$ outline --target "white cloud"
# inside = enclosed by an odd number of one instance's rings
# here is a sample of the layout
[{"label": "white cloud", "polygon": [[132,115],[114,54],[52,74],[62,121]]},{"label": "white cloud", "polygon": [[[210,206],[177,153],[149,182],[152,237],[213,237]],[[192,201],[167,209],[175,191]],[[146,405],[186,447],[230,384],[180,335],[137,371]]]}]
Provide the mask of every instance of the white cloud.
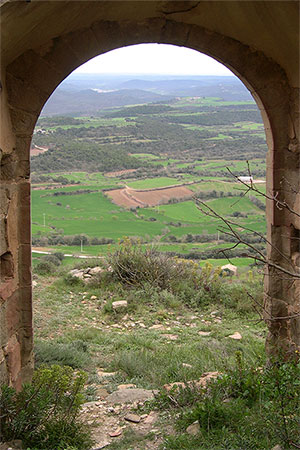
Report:
[{"label": "white cloud", "polygon": [[122,74],[149,74],[192,75],[232,75],[232,72],[224,66],[212,58],[197,51],[183,47],[163,44],[140,44],[127,47],[123,47],[98,56],[89,61],[78,68],[74,73],[83,73]]}]

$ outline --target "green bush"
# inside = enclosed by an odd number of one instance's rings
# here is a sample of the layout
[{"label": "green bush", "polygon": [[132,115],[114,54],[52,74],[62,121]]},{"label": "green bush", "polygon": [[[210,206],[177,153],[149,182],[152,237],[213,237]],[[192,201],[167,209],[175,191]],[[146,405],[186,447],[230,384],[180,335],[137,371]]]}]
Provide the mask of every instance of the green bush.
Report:
[{"label": "green bush", "polygon": [[35,272],[41,275],[47,275],[55,273],[56,269],[56,267],[53,263],[53,262],[42,260],[37,264],[35,268]]},{"label": "green bush", "polygon": [[141,244],[134,245],[130,239],[126,238],[117,251],[109,256],[109,260],[108,261],[113,270],[114,277],[119,281],[126,285],[138,287],[142,287],[146,283],[161,289],[166,289],[170,287],[171,280],[175,277],[179,276],[180,272],[180,268],[176,266],[173,260],[166,255],[160,253],[153,248],[154,247],[143,249]]},{"label": "green bush", "polygon": [[134,287],[147,287],[157,288],[161,290],[166,290],[185,299],[187,304],[195,295],[195,292],[201,288],[210,297],[215,288],[220,285],[218,271],[213,271],[212,266],[207,264],[204,269],[201,270],[198,264],[192,261],[188,261],[183,259],[173,258],[166,254],[158,251],[153,247],[148,248],[143,248],[141,244],[135,244],[128,238],[126,238],[115,253],[109,255],[108,263],[112,267],[114,277],[123,284]]},{"label": "green bush", "polygon": [[83,392],[84,384],[87,378],[84,372],[75,372],[69,367],[55,366],[41,368],[36,371],[31,384],[24,384],[22,391],[18,392],[12,387],[2,386],[0,393],[0,440],[7,441],[18,439],[22,440],[23,446],[28,446],[32,450],[64,450],[68,448],[75,450],[88,450],[92,444],[89,432],[84,424],[79,421],[78,416],[84,399]]},{"label": "green bush", "polygon": [[52,263],[54,266],[58,266],[60,265],[62,260],[54,254],[48,254],[50,255],[46,255],[42,258],[43,260],[44,261]]},{"label": "green bush", "polygon": [[69,366],[75,369],[75,368],[84,369],[88,365],[90,361],[90,357],[88,351],[87,346],[84,342],[80,341],[76,341],[69,343],[62,343],[42,341],[37,341],[35,344],[35,363],[37,367],[43,364],[51,365],[52,364],[56,364]]},{"label": "green bush", "polygon": [[64,257],[64,254],[60,252],[54,252],[53,255],[54,256],[61,261],[63,261]]},{"label": "green bush", "polygon": [[85,283],[79,278],[74,276],[70,273],[68,273],[64,276],[64,280],[67,285],[72,286],[82,285]]},{"label": "green bush", "polygon": [[[300,364],[294,361],[284,363],[280,362],[275,362],[265,369],[259,369],[245,366],[241,355],[237,354],[237,364],[235,370],[229,370],[209,385],[209,390],[194,395],[194,403],[189,395],[189,402],[182,403],[182,392],[178,391],[169,396],[164,393],[160,394],[156,400],[157,406],[163,408],[182,408],[178,415],[177,428],[182,432],[192,423],[196,421],[200,424],[198,438],[182,437],[182,449],[190,442],[190,449],[204,450],[210,448],[239,450],[244,449],[263,450],[279,444],[284,448],[295,448],[299,444],[300,400]],[[167,437],[164,449],[170,449],[180,448],[173,443],[177,440],[172,437]],[[219,447],[214,447],[217,441]]]}]

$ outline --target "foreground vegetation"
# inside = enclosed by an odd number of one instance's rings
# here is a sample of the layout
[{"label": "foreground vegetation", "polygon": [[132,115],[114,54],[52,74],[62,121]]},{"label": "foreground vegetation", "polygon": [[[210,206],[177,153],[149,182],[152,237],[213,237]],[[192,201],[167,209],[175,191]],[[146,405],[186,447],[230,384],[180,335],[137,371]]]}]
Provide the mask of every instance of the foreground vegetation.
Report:
[{"label": "foreground vegetation", "polygon": [[[74,392],[77,412],[82,400],[77,398],[76,377],[81,377],[77,385],[82,387],[83,379],[80,372],[83,368],[89,376],[85,385],[85,401],[99,400],[97,392],[104,388],[109,392],[114,392],[118,385],[132,383],[139,388],[159,390],[154,399],[136,407],[135,413],[141,416],[155,410],[159,419],[153,430],[142,436],[126,425],[121,415],[118,419],[124,428],[119,437],[110,439],[111,443],[107,448],[122,450],[163,449],[221,449],[241,450],[269,449],[278,444],[285,448],[295,448],[298,442],[299,400],[299,367],[295,362],[287,363],[276,362],[266,366],[264,347],[266,328],[252,307],[262,302],[262,282],[260,273],[246,271],[237,278],[222,276],[220,270],[208,265],[201,269],[197,263],[180,259],[174,260],[154,248],[146,249],[127,240],[100,263],[102,270],[87,284],[69,273],[70,266],[53,264],[46,275],[43,271],[35,274],[34,302],[36,335],[35,344],[36,368],[46,365],[70,366],[75,370],[76,378],[70,377],[70,369],[54,368],[56,375],[61,370],[67,370],[66,384],[50,391],[46,401],[42,395],[37,397],[32,408],[27,409],[21,429],[18,421],[6,419],[5,438],[19,437],[31,448],[80,450],[88,447],[88,435],[83,436],[80,422],[69,420],[69,415],[65,413]],[[8,408],[12,417],[32,395],[37,385],[49,387],[49,373],[42,368],[37,370],[33,386],[25,389],[23,397],[15,399],[15,392],[3,390],[1,408]],[[35,413],[38,405],[40,424],[51,410],[54,422],[49,421],[47,432],[50,444],[28,444],[28,433],[38,433],[35,425],[26,429],[30,415]],[[197,382],[204,372],[218,372],[219,376],[207,389],[197,387]],[[162,386],[175,382],[186,382],[186,387],[173,388],[168,391]],[[62,405],[55,410],[52,395],[59,391]],[[80,262],[80,267],[99,266],[99,260]],[[115,309],[114,301],[127,300],[126,309]],[[112,373],[110,377],[100,378],[99,369]],[[92,424],[92,433],[100,426],[97,421]],[[73,434],[73,441],[68,440],[68,433],[76,428]],[[67,421],[62,430],[60,419]],[[192,435],[189,429],[191,423],[195,429]],[[62,371],[58,379],[65,379]],[[39,262],[47,262],[46,256]],[[54,435],[57,442],[51,444]],[[11,403],[6,401],[8,393]],[[69,392],[66,398],[64,388]]]}]

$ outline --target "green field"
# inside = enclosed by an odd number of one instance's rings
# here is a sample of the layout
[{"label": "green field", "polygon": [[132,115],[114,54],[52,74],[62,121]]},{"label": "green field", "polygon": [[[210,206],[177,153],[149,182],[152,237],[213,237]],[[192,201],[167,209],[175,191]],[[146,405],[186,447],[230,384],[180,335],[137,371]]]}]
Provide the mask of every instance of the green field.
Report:
[{"label": "green field", "polygon": [[[256,180],[264,180],[265,171],[264,142],[259,137],[263,132],[263,125],[253,113],[253,101],[224,101],[216,97],[186,97],[162,106],[166,111],[146,115],[149,110],[158,107],[151,105],[138,106],[136,115],[126,117],[128,109],[117,108],[105,112],[117,113],[120,117],[92,117],[84,116],[70,119],[59,118],[55,123],[55,118],[46,118],[42,123],[48,134],[37,137],[37,145],[50,146],[56,138],[61,146],[74,144],[74,148],[82,141],[86,146],[84,156],[88,154],[90,143],[97,145],[109,154],[112,149],[115,153],[114,163],[118,164],[119,149],[130,157],[120,167],[97,170],[98,159],[84,161],[90,168],[61,171],[55,168],[55,161],[49,159],[52,169],[32,186],[32,235],[38,246],[58,249],[65,253],[80,254],[80,248],[67,239],[64,245],[52,245],[52,236],[69,237],[83,235],[87,236],[87,242],[84,246],[84,253],[91,256],[104,255],[117,245],[117,241],[125,236],[142,238],[148,245],[156,241],[160,250],[185,254],[196,251],[205,251],[225,247],[228,243],[214,242],[212,237],[206,242],[186,242],[186,235],[215,235],[223,224],[221,220],[207,216],[197,208],[194,200],[175,202],[152,207],[129,210],[114,204],[105,194],[105,190],[122,188],[126,186],[135,189],[154,189],[186,183],[189,189],[206,202],[218,214],[230,220],[235,220],[241,231],[243,227],[265,234],[265,213],[263,209],[263,198],[255,192],[251,192],[252,199],[243,195],[247,188],[236,181],[227,168],[234,172],[235,176],[248,175],[248,166],[245,155],[249,158],[250,170]],[[104,173],[135,168],[130,174],[117,177],[107,177]],[[91,239],[111,239],[113,244],[90,245]],[[264,193],[267,186],[263,183],[256,186]],[[214,117],[218,117],[222,125],[214,126]],[[227,110],[232,118],[232,123],[228,123]],[[182,115],[184,124],[176,123]],[[250,264],[245,260],[241,258],[240,264]],[[198,125],[199,118],[203,121],[204,125]],[[262,204],[254,203],[256,197]]]}]

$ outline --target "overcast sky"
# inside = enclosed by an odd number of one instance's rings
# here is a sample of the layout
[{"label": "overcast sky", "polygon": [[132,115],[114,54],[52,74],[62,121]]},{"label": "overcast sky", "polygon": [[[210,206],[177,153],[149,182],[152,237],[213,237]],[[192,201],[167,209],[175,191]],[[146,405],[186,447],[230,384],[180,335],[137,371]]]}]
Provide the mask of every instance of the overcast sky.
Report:
[{"label": "overcast sky", "polygon": [[78,68],[74,73],[129,74],[149,74],[192,75],[233,75],[231,71],[224,66],[208,56],[187,48],[163,44],[140,44],[114,50],[94,58]]}]

